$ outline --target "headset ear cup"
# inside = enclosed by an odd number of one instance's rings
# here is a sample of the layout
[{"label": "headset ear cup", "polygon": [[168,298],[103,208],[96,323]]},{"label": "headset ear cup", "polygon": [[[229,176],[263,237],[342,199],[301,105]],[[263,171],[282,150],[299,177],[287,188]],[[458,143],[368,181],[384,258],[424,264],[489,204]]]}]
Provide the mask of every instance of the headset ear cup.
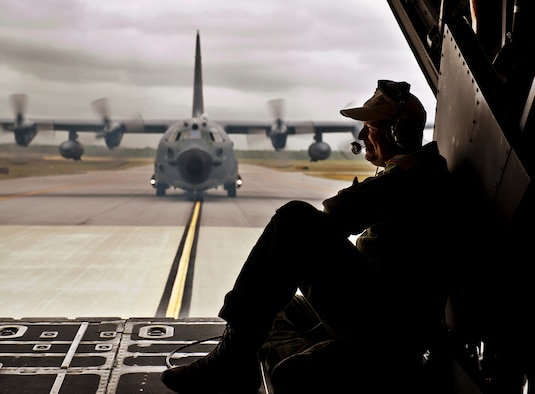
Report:
[{"label": "headset ear cup", "polygon": [[420,141],[416,131],[419,127],[417,119],[411,116],[403,115],[399,116],[392,127],[392,137],[395,142],[400,148],[405,149],[416,149],[420,145]]}]

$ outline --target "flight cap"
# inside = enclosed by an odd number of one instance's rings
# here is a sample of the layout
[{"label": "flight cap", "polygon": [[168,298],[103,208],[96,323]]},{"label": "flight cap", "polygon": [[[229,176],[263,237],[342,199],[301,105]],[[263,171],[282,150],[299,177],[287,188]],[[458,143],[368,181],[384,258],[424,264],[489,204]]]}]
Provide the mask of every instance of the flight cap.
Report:
[{"label": "flight cap", "polygon": [[398,117],[403,115],[414,117],[423,130],[426,120],[426,112],[422,104],[418,98],[409,92],[410,84],[403,82],[396,82],[388,80],[379,80],[373,97],[366,101],[362,107],[346,108],[339,111],[343,116],[362,121],[375,121],[390,120],[395,121]]}]

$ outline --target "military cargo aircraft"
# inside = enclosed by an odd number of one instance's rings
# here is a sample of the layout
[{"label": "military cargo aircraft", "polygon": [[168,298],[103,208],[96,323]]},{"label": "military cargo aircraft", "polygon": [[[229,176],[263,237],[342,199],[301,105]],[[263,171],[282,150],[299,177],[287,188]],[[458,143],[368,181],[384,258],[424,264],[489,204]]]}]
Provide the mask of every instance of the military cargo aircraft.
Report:
[{"label": "military cargo aircraft", "polygon": [[154,173],[150,180],[151,185],[155,188],[157,196],[164,196],[168,188],[177,188],[186,191],[187,197],[192,200],[202,198],[204,191],[222,186],[226,190],[229,197],[235,197],[243,181],[238,172],[238,162],[235,155],[233,141],[229,138],[229,134],[241,134],[258,135],[258,131],[262,132],[270,139],[274,149],[279,152],[285,148],[288,135],[303,133],[314,133],[314,140],[308,150],[311,161],[325,160],[329,158],[331,151],[330,145],[322,141],[322,132],[349,132],[354,138],[359,130],[359,122],[326,122],[320,123],[304,122],[288,123],[283,119],[281,110],[282,100],[278,99],[269,101],[276,119],[273,123],[260,123],[237,122],[227,123],[211,121],[204,111],[200,35],[197,31],[195,53],[193,107],[191,118],[172,122],[150,121],[144,122],[140,116],[120,122],[113,122],[110,117],[106,98],[93,101],[94,109],[101,115],[102,123],[92,122],[44,120],[34,121],[25,118],[27,95],[17,94],[11,96],[16,120],[0,121],[2,129],[13,132],[17,145],[27,147],[40,130],[50,129],[69,131],[69,139],[59,145],[59,152],[66,159],[81,160],[84,150],[83,145],[77,140],[79,132],[95,132],[97,136],[104,139],[108,149],[118,148],[125,133],[163,133],[158,146],[154,166]]}]

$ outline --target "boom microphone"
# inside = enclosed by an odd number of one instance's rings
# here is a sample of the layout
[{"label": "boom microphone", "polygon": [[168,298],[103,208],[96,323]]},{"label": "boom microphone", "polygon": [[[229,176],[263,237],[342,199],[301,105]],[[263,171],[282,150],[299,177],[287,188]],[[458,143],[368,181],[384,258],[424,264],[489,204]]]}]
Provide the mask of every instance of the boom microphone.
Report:
[{"label": "boom microphone", "polygon": [[354,142],[351,142],[351,150],[353,154],[358,155],[362,151],[362,147],[361,144],[356,141],[352,141]]}]

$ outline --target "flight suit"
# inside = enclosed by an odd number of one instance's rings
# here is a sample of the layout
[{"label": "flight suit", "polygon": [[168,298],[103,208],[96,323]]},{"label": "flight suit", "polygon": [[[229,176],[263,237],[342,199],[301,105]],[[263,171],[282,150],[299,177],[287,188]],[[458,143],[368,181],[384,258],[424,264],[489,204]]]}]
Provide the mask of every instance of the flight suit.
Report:
[{"label": "flight suit", "polygon": [[[299,289],[330,336],[367,356],[387,353],[396,357],[408,354],[412,357],[423,354],[433,332],[443,318],[446,297],[447,273],[444,267],[452,252],[451,242],[455,209],[452,181],[445,159],[439,154],[436,142],[431,142],[413,154],[396,156],[387,163],[384,171],[361,182],[355,179],[352,185],[323,202],[323,212],[303,201],[291,201],[278,209],[253,248],[237,278],[232,290],[227,293],[219,315],[231,326],[274,337],[273,324],[292,300]],[[360,234],[355,245],[347,237]],[[383,362],[379,355],[374,362]]]}]

